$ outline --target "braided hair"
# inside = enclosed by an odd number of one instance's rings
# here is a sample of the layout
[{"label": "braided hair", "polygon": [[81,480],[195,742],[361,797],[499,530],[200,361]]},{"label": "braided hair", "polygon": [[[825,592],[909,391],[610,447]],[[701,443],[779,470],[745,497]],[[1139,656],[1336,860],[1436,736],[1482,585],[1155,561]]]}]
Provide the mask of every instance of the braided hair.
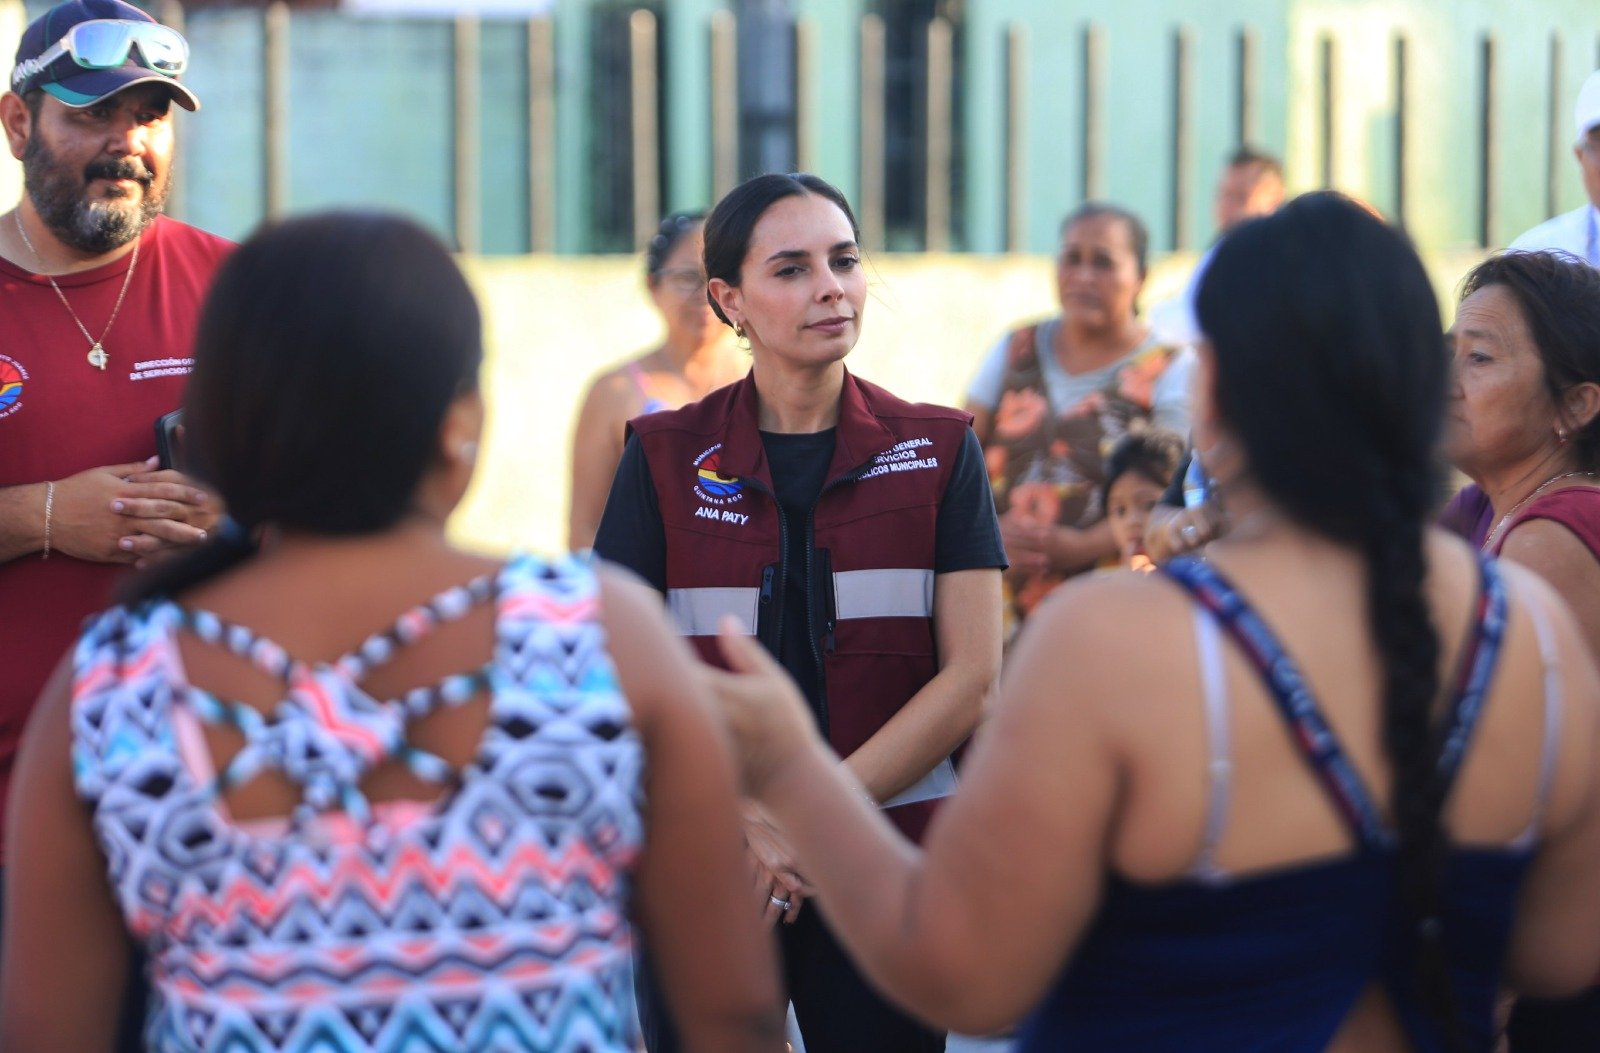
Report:
[{"label": "braided hair", "polygon": [[1446,787],[1438,774],[1432,711],[1438,688],[1439,642],[1424,595],[1424,534],[1438,492],[1435,457],[1446,390],[1447,357],[1442,351],[1440,314],[1428,276],[1407,238],[1340,193],[1321,192],[1301,196],[1270,216],[1244,223],[1221,242],[1198,291],[1198,319],[1215,352],[1217,410],[1246,451],[1253,479],[1274,504],[1299,525],[1360,551],[1368,564],[1367,617],[1382,667],[1383,743],[1393,772],[1392,809],[1398,832],[1398,895],[1412,938],[1412,979],[1417,997],[1450,1047],[1463,1047],[1440,923],[1443,873],[1448,845],[1441,815]]}]

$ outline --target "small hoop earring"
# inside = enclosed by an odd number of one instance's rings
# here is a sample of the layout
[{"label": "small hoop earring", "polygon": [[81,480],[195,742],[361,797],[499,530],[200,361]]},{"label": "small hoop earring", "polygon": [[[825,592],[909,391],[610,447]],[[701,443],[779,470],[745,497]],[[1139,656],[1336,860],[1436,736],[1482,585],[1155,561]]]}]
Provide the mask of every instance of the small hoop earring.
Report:
[{"label": "small hoop earring", "polygon": [[736,322],[733,327],[734,334],[737,338],[742,340],[746,338],[746,331],[742,324]]},{"label": "small hoop earring", "polygon": [[1566,445],[1569,437],[1566,429],[1562,426],[1557,426],[1556,431],[1559,445]]}]

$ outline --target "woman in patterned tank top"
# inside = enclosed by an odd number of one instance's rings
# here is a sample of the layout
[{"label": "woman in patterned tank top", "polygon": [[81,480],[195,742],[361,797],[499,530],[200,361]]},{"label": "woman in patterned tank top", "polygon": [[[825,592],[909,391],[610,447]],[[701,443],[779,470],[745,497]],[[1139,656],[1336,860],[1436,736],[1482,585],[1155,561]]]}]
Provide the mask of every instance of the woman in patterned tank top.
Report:
[{"label": "woman in patterned tank top", "polygon": [[630,915],[642,925],[659,960],[674,1015],[694,1049],[778,1051],[784,1045],[772,946],[750,904],[729,760],[682,644],[669,632],[654,596],[637,583],[574,558],[490,560],[450,546],[444,524],[471,480],[483,419],[479,309],[445,248],[409,221],[370,213],[303,218],[265,229],[230,258],[203,312],[185,414],[192,469],[224,496],[233,521],[197,553],[149,572],[116,607],[91,620],[44,695],[18,765],[0,1002],[0,1046],[11,1052],[108,1049],[118,1017],[130,934],[149,959],[143,1042],[152,1051],[624,1051],[634,1049]]}]

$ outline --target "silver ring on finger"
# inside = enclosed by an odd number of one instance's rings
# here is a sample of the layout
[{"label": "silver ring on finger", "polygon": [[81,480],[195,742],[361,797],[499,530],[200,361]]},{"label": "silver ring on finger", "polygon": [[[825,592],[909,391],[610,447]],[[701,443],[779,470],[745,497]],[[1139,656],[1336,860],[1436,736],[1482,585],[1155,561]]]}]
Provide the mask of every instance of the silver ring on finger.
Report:
[{"label": "silver ring on finger", "polygon": [[769,903],[782,911],[788,911],[792,906],[792,902],[787,899],[781,898],[775,895],[769,895]]}]

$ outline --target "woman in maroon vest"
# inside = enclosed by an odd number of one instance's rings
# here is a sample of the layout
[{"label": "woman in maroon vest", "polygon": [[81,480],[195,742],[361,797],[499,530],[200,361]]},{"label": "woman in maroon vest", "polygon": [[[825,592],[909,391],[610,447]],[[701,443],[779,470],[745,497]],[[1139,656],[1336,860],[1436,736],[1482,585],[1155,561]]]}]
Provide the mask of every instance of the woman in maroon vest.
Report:
[{"label": "woman in maroon vest", "polygon": [[[1450,339],[1455,366],[1446,449],[1456,467],[1474,481],[1453,500],[1445,522],[1485,551],[1528,567],[1552,584],[1573,611],[1592,652],[1600,657],[1600,273],[1574,257],[1548,252],[1511,252],[1487,259],[1468,276]],[[1568,1003],[1522,1003],[1514,1014],[1510,1031],[1512,1053],[1559,1053],[1600,1048],[1600,988]]]},{"label": "woman in maroon vest", "polygon": [[[998,673],[1000,654],[1000,569],[1006,564],[980,449],[966,413],[906,402],[846,371],[843,361],[859,338],[867,290],[854,218],[843,195],[815,175],[764,175],[742,185],[717,204],[705,226],[705,264],[712,307],[749,348],[753,367],[745,379],[678,410],[636,417],[595,542],[598,554],[632,568],[664,594],[679,629],[708,661],[719,661],[714,634],[727,618],[763,643],[801,687],[819,727],[858,787],[910,836],[919,836],[936,801],[955,787],[951,755],[973,729]],[[749,805],[745,830],[756,873],[757,907],[789,923],[780,929],[791,996],[809,1053],[869,1049],[883,1053],[943,1049],[944,1037],[907,1018],[870,991],[805,900],[811,894],[781,831],[761,809]],[[645,1015],[655,1051],[674,1047]]]}]

